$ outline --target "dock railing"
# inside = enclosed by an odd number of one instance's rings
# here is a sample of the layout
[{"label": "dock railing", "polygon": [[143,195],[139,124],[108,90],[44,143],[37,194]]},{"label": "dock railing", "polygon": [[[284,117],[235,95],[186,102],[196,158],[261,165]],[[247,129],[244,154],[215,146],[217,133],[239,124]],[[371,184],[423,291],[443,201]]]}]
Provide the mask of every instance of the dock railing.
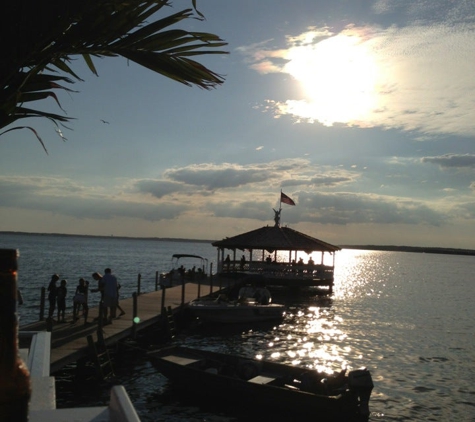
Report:
[{"label": "dock railing", "polygon": [[237,272],[252,274],[270,275],[274,278],[291,279],[306,279],[329,280],[333,280],[334,267],[321,264],[295,264],[280,262],[276,262],[268,263],[264,261],[247,262],[242,264],[238,261],[231,261],[229,267],[229,272],[225,266],[223,274]]}]

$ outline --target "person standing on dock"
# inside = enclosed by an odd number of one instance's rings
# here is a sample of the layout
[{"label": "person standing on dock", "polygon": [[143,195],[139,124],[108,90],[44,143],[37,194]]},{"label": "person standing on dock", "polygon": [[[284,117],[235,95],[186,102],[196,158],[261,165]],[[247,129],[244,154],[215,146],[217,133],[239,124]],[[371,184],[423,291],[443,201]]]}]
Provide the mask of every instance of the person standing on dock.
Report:
[{"label": "person standing on dock", "polygon": [[79,278],[79,283],[76,288],[75,294],[73,298],[73,319],[72,323],[77,322],[79,313],[82,307],[84,319],[84,324],[87,325],[88,305],[87,303],[88,299],[88,288],[89,282],[83,278]]},{"label": "person standing on dock", "polygon": [[57,291],[58,287],[56,284],[59,279],[59,275],[57,274],[53,274],[47,290],[48,290],[48,296],[49,306],[48,319],[52,319],[55,311],[57,298]]},{"label": "person standing on dock", "polygon": [[103,277],[100,273],[96,272],[92,273],[92,278],[97,281],[98,285],[97,289],[91,289],[90,291],[93,293],[100,292],[100,300],[99,311],[100,309],[98,320],[101,316],[103,319],[107,319],[107,309],[104,305],[104,290]]},{"label": "person standing on dock", "polygon": [[108,321],[112,324],[112,319],[116,317],[117,302],[118,294],[118,282],[116,277],[112,273],[111,268],[106,268],[105,273],[102,279],[104,288],[104,298],[103,296],[104,307],[110,309],[109,319]]},{"label": "person standing on dock", "polygon": [[58,319],[57,317],[58,322],[65,322],[66,301],[67,291],[67,280],[63,279],[60,284],[60,285],[57,289],[57,299]]}]

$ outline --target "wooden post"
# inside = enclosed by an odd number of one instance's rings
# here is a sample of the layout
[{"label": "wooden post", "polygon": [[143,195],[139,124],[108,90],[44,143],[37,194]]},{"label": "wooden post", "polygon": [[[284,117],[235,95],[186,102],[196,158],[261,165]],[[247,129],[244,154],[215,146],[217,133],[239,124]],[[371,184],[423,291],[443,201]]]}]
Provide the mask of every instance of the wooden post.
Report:
[{"label": "wooden post", "polygon": [[39,321],[43,321],[44,320],[45,302],[45,291],[46,291],[45,287],[43,287],[41,288],[40,301],[40,306]]},{"label": "wooden post", "polygon": [[211,276],[210,279],[210,290],[209,294],[212,294],[213,290],[213,281]]},{"label": "wooden post", "polygon": [[182,283],[181,300],[181,304],[182,308],[184,306],[185,298],[185,280],[186,279],[182,278]]},{"label": "wooden post", "polygon": [[198,292],[197,296],[199,300],[200,297],[201,285],[201,278],[198,283]]},{"label": "wooden post", "polygon": [[133,317],[132,322],[133,320],[132,333],[132,338],[136,339],[136,325],[138,310],[138,306],[137,299],[138,295],[137,292],[134,292],[133,295]]},{"label": "wooden post", "polygon": [[138,285],[137,290],[137,294],[140,295],[141,293],[141,275],[139,272],[138,277],[138,282],[137,280]]},{"label": "wooden post", "polygon": [[104,322],[104,310],[102,298],[99,303],[99,307],[98,322],[98,330],[102,330],[102,329]]},{"label": "wooden post", "polygon": [[52,317],[48,317],[46,320],[46,331],[48,332],[52,332],[53,324],[53,319]]},{"label": "wooden post", "polygon": [[155,276],[155,291],[158,291],[159,278],[159,274],[157,270]]},{"label": "wooden post", "polygon": [[212,293],[213,279],[213,272],[212,274],[213,267],[213,263],[210,263],[210,271],[209,275],[210,287],[210,294]]},{"label": "wooden post", "polygon": [[161,301],[161,311],[160,311],[162,316],[164,315],[165,309],[165,301],[166,289],[165,285],[162,285],[161,288],[162,292]]}]

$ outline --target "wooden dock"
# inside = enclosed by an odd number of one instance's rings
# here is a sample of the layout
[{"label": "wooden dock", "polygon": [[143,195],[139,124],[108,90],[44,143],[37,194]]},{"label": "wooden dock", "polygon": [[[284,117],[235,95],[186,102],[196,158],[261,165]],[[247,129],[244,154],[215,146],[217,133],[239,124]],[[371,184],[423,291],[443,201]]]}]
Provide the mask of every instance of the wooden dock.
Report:
[{"label": "wooden dock", "polygon": [[[162,304],[166,310],[169,306],[172,312],[176,312],[185,304],[199,297],[218,291],[220,287],[193,283],[185,283],[184,288],[180,286],[171,287],[153,292],[136,295],[136,300],[134,297],[120,300],[120,306],[125,311],[125,315],[114,319],[112,323],[101,327],[106,346],[110,346],[125,338],[132,337],[137,333],[159,322],[162,317]],[[86,326],[82,317],[76,323],[72,324],[72,315],[68,314],[66,323],[54,322],[51,333],[51,360],[50,373],[55,373],[66,365],[75,362],[81,358],[91,356],[91,350],[88,345],[87,336],[92,335],[97,340],[98,323],[99,307],[89,308],[88,319]],[[20,327],[20,332],[47,331],[46,321],[40,321]],[[136,316],[134,319],[134,309],[136,309]]]}]

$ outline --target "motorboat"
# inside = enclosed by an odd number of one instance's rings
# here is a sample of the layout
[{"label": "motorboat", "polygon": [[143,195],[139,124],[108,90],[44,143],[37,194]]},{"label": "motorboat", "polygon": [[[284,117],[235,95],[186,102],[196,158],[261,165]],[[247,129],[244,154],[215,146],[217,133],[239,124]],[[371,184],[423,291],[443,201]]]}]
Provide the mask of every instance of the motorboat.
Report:
[{"label": "motorboat", "polygon": [[243,324],[282,320],[285,314],[285,305],[272,303],[264,304],[252,299],[236,300],[229,300],[221,294],[216,298],[203,298],[194,300],[187,305],[187,309],[191,314],[194,317],[205,323],[234,324]]},{"label": "motorboat", "polygon": [[193,281],[206,279],[208,272],[208,259],[198,255],[188,254],[173,254],[169,271],[160,275],[160,285],[166,287],[177,285],[184,281]]},{"label": "motorboat", "polygon": [[340,421],[367,420],[369,416],[369,402],[373,384],[370,372],[366,369],[336,372],[330,374],[293,365],[289,365],[231,354],[178,346],[170,346],[147,353],[155,368],[169,380],[173,386],[193,397],[200,397],[200,400],[231,402],[238,406],[244,403],[249,412],[265,408],[267,420],[278,420],[268,414],[273,410],[283,420],[336,420]]}]

